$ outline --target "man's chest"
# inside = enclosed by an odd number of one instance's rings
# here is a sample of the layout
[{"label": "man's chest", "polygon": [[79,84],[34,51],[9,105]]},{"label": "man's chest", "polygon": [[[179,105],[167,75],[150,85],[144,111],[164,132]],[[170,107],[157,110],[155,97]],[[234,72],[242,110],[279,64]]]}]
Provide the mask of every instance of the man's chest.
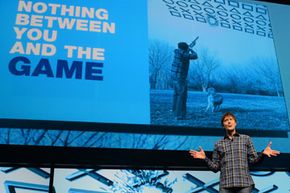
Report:
[{"label": "man's chest", "polygon": [[246,158],[247,154],[247,146],[246,141],[240,138],[234,138],[233,140],[227,139],[223,140],[218,144],[218,148],[217,148],[219,156],[223,159],[223,158],[232,159]]}]

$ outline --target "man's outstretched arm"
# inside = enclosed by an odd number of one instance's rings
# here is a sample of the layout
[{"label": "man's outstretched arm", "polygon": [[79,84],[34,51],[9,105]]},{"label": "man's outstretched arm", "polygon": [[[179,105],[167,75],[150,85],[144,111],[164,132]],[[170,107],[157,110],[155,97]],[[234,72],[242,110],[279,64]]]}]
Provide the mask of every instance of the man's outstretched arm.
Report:
[{"label": "man's outstretched arm", "polygon": [[276,156],[280,154],[280,151],[274,150],[271,149],[272,142],[270,141],[267,146],[262,153],[265,155],[269,156],[267,157]]},{"label": "man's outstretched arm", "polygon": [[203,149],[201,148],[203,147],[199,147],[199,151],[194,150],[190,150],[189,152],[192,157],[197,159],[201,159],[204,160],[209,168],[210,169],[215,172],[219,171],[220,169],[220,163],[218,154],[216,150],[216,147],[214,150],[212,156],[212,160],[206,157],[206,155]]}]

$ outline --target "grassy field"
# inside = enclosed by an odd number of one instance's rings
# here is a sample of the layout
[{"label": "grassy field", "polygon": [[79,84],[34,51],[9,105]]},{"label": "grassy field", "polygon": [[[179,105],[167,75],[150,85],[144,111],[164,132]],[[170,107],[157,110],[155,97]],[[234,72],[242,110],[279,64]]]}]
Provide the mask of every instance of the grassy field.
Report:
[{"label": "grassy field", "polygon": [[167,125],[188,126],[200,128],[221,128],[220,119],[223,114],[228,111],[232,112],[237,116],[239,129],[277,130],[289,130],[288,119],[285,103],[283,97],[252,95],[221,93],[224,99],[221,108],[218,112],[205,112],[207,104],[207,97],[206,93],[189,91],[188,93],[187,106],[187,116],[186,120],[177,120],[175,119],[171,110],[172,105],[173,91],[171,90],[151,90],[150,98],[151,118],[151,123],[158,125]]}]

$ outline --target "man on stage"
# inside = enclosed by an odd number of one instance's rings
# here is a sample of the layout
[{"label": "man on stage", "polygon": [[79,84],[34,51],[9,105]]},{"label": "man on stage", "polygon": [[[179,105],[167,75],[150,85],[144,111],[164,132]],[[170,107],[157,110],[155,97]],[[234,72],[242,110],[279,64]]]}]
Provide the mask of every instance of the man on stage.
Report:
[{"label": "man on stage", "polygon": [[190,151],[191,156],[195,158],[204,160],[208,167],[215,172],[220,171],[220,193],[251,193],[254,183],[249,171],[249,164],[256,163],[265,155],[269,157],[273,156],[277,156],[281,152],[271,149],[271,141],[268,145],[261,153],[257,153],[249,136],[237,133],[236,128],[237,123],[236,118],[234,114],[227,112],[229,113],[224,114],[221,120],[221,124],[225,129],[226,133],[225,137],[219,140],[215,145],[214,150],[212,155],[212,159],[207,158],[201,146],[199,151],[191,150]]}]

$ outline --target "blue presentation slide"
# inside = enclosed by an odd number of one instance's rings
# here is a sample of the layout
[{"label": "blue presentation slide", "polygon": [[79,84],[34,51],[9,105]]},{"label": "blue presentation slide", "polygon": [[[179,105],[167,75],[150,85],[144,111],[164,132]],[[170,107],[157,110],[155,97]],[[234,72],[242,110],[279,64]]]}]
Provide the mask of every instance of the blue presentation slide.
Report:
[{"label": "blue presentation slide", "polygon": [[15,119],[44,120],[118,123],[149,123],[149,96],[147,38],[147,4],[145,0],[133,2],[129,0],[123,0],[117,7],[115,1],[62,1],[58,2],[46,0],[42,1],[15,0],[9,2],[1,1],[1,18],[5,18],[0,22],[3,27],[1,31],[1,46],[0,51],[1,55],[0,78],[1,86],[0,97],[0,118]]},{"label": "blue presentation slide", "polygon": [[64,0],[56,2],[51,0],[13,0],[8,2],[0,0],[1,27],[0,38],[1,43],[0,52],[1,56],[0,75],[0,119],[9,120],[63,121],[67,122],[123,124],[139,124],[147,126],[163,126],[184,127],[189,129],[221,129],[220,118],[226,112],[233,112],[239,119],[238,129],[277,131],[289,132],[289,122],[282,79],[272,26],[269,7],[260,3],[248,3],[236,1],[214,1],[200,0],[190,1],[168,0],[123,0],[117,3],[113,0],[103,1],[74,1]]}]

